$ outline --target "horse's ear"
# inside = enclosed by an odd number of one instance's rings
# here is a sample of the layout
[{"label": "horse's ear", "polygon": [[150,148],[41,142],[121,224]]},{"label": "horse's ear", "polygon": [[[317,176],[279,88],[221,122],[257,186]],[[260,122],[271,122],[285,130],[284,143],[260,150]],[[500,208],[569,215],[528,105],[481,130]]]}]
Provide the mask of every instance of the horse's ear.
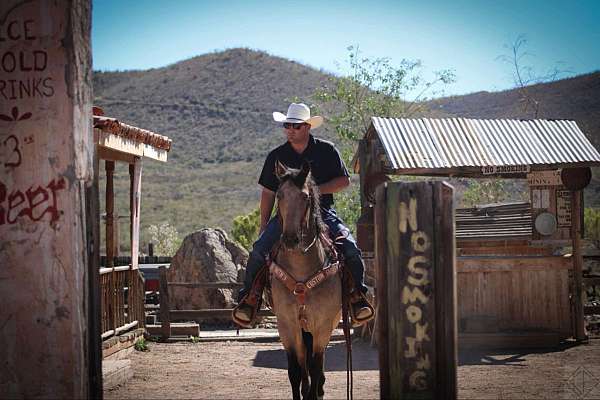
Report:
[{"label": "horse's ear", "polygon": [[287,167],[284,165],[278,160],[276,160],[275,167],[275,174],[278,180],[282,180],[280,179],[285,175],[287,171]]},{"label": "horse's ear", "polygon": [[309,173],[310,173],[310,165],[308,162],[304,161],[301,168],[300,173],[299,173],[297,178],[300,183],[301,183],[300,186],[303,186]]}]

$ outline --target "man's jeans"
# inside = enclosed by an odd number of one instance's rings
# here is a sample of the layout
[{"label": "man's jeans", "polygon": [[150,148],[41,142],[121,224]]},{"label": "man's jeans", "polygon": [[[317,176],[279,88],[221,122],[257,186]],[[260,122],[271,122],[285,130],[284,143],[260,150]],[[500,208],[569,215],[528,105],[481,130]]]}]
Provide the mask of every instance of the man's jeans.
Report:
[{"label": "man's jeans", "polygon": [[[366,293],[368,288],[364,285],[364,265],[361,257],[361,253],[356,244],[355,240],[348,229],[337,215],[334,209],[321,209],[321,213],[323,221],[328,227],[330,236],[333,239],[344,236],[336,241],[337,249],[343,255],[346,266],[350,269],[355,285],[361,292]],[[254,244],[246,268],[246,272],[244,284],[244,288],[240,290],[238,300],[241,300],[250,289],[258,271],[265,265],[265,260],[280,237],[282,232],[280,223],[278,217],[274,216],[269,222],[263,232]]]}]

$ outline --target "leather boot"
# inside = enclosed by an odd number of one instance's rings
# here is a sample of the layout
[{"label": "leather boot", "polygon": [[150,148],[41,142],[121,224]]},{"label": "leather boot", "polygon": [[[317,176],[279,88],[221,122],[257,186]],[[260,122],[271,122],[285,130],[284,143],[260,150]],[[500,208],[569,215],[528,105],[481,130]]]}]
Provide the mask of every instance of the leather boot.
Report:
[{"label": "leather boot", "polygon": [[266,276],[265,261],[251,255],[246,267],[246,273],[244,281],[244,286],[240,291],[238,295],[238,304],[234,309],[232,313],[232,318],[234,322],[243,327],[252,328],[259,307],[261,303],[262,293],[266,280]]},{"label": "leather boot", "polygon": [[374,309],[367,299],[365,295],[368,289],[364,283],[364,264],[360,255],[355,255],[345,261],[346,266],[350,271],[354,286],[350,296],[351,310],[351,316],[356,324],[362,324],[368,321],[374,317]]}]

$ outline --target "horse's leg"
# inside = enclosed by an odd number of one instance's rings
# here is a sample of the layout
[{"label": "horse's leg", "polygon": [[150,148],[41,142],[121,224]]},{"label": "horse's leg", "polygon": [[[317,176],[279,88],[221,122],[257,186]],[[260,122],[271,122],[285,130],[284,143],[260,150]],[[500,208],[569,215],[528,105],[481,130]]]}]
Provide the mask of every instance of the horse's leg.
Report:
[{"label": "horse's leg", "polygon": [[[303,341],[305,348],[307,371],[307,384],[306,391],[303,390],[303,395],[308,399],[312,400],[316,400],[316,392],[313,388],[315,384],[312,373],[313,367],[313,335],[309,332],[302,331],[302,335]],[[310,378],[310,386],[308,383],[308,378]]]},{"label": "horse's leg", "polygon": [[324,365],[324,353],[321,353],[320,356],[319,360],[320,364],[321,376],[318,386],[317,393],[317,399],[321,400],[324,396],[324,386],[325,382]]},{"label": "horse's leg", "polygon": [[324,391],[323,388],[325,380],[324,371],[324,349],[319,349],[314,351],[311,358],[311,362],[309,366],[311,384],[308,398],[312,400],[322,399],[324,395]]},{"label": "horse's leg", "polygon": [[306,354],[306,350],[305,346],[302,346],[302,350],[298,352],[298,362],[300,366],[301,378],[301,391],[303,399],[307,399],[309,393],[310,387],[308,366]]},{"label": "horse's leg", "polygon": [[284,315],[278,316],[278,329],[282,343],[287,352],[288,360],[288,374],[292,388],[293,400],[300,399],[300,395],[305,398],[308,392],[308,377],[306,365],[306,347],[303,341],[303,336],[300,327],[286,320]]},{"label": "horse's leg", "polygon": [[288,367],[288,375],[292,389],[293,400],[300,400],[300,392],[301,372],[301,368],[296,355],[295,351],[291,349],[287,351]]}]

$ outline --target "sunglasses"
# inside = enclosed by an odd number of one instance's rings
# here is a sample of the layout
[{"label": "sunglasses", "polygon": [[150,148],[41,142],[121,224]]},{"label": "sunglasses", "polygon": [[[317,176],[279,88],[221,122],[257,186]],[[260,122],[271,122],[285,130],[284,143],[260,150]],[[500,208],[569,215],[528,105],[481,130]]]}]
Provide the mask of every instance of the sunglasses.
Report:
[{"label": "sunglasses", "polygon": [[289,129],[291,128],[295,130],[299,130],[305,123],[290,123],[286,122],[282,124],[285,129]]}]

